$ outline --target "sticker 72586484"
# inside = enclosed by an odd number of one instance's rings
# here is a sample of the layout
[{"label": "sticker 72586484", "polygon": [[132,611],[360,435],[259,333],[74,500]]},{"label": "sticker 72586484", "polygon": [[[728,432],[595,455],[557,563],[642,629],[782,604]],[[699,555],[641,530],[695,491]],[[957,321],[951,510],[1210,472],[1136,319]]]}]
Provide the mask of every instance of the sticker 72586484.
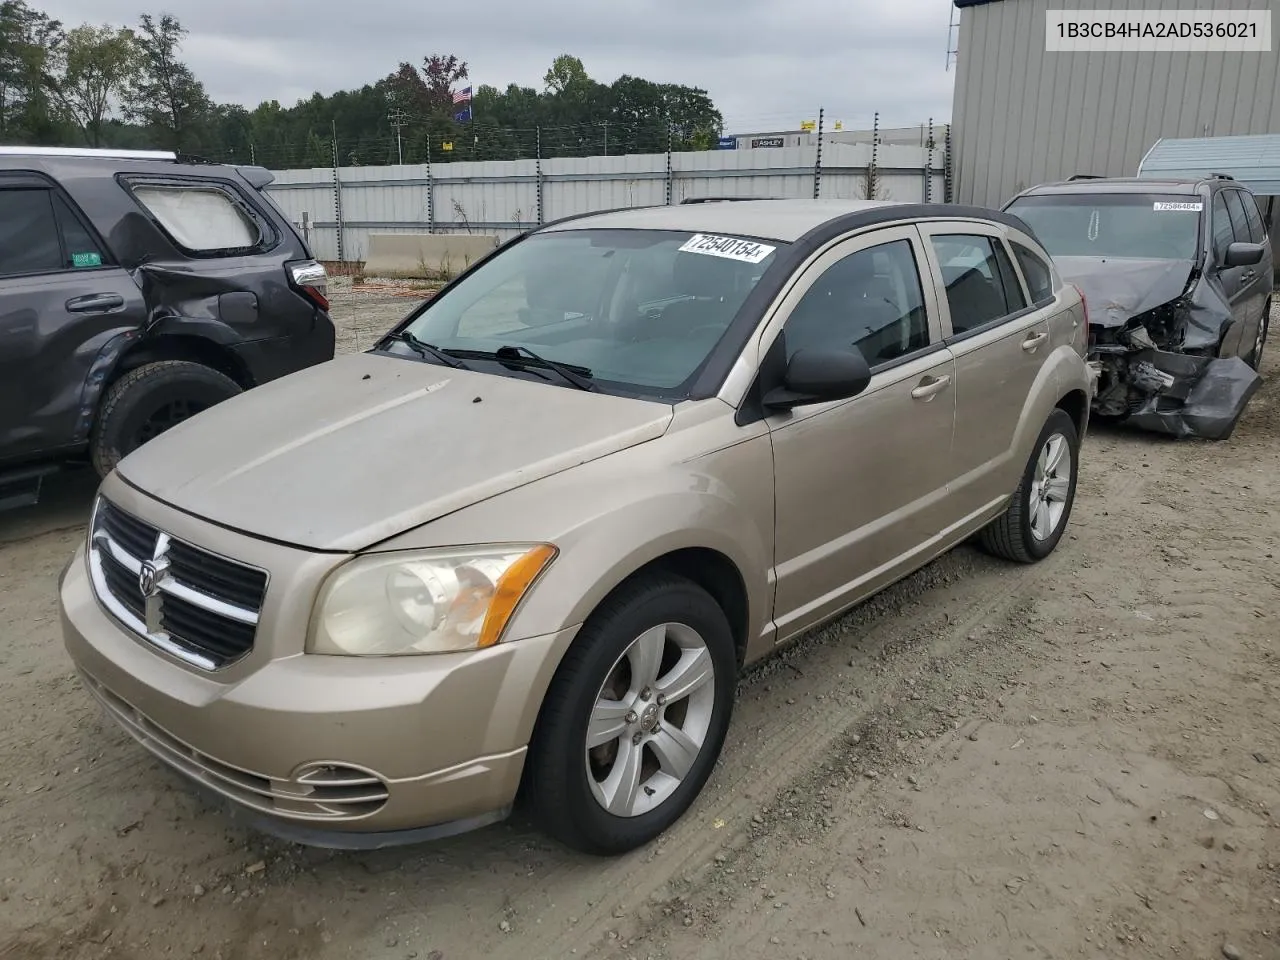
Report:
[{"label": "sticker 72586484", "polygon": [[736,260],[757,265],[774,251],[776,247],[750,240],[713,235],[695,234],[679,248],[679,252],[690,252]]},{"label": "sticker 72586484", "polygon": [[1153,205],[1154,211],[1200,212],[1202,209],[1202,203],[1198,201],[1185,202],[1165,201],[1156,201]]}]

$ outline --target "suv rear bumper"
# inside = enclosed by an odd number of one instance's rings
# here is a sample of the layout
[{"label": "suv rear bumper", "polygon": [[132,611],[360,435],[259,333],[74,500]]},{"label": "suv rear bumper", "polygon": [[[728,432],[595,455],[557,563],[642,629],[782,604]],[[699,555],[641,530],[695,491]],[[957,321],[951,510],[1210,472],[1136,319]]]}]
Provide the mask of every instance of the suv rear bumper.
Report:
[{"label": "suv rear bumper", "polygon": [[301,843],[342,848],[379,847],[451,834],[499,820],[509,813],[520,783],[526,752],[524,743],[500,743],[512,709],[523,711],[525,704],[512,702],[511,674],[520,674],[519,659],[543,657],[564,641],[560,634],[501,645],[478,654],[397,658],[394,671],[356,659],[299,655],[273,660],[239,682],[222,682],[168,660],[116,622],[95,600],[81,547],[60,578],[59,597],[64,643],[85,686],[109,718],[160,759],[199,786],[234,804],[259,829]]}]

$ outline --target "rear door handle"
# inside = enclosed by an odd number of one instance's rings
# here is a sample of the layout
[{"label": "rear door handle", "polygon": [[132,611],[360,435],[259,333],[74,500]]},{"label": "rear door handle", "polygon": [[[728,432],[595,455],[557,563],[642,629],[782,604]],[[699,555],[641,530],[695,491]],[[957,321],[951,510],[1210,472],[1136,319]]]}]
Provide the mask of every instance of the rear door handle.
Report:
[{"label": "rear door handle", "polygon": [[124,298],[117,294],[92,294],[68,300],[65,304],[65,309],[70,312],[87,312],[106,311],[120,308],[124,306]]},{"label": "rear door handle", "polygon": [[911,392],[911,396],[916,399],[928,401],[947,387],[950,380],[949,376],[937,377],[925,377]]},{"label": "rear door handle", "polygon": [[1030,335],[1022,342],[1021,346],[1024,351],[1031,352],[1038,348],[1048,337],[1048,333],[1040,333]]}]

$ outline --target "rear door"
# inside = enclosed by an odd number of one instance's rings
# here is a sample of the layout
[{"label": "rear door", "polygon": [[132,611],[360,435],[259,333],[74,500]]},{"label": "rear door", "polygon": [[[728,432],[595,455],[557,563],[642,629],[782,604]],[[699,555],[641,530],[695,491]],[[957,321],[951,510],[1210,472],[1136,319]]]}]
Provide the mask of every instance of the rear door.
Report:
[{"label": "rear door", "polygon": [[952,495],[956,517],[968,520],[991,510],[1016,489],[1028,452],[1014,447],[1019,423],[1043,364],[1052,349],[1048,319],[1053,308],[1029,304],[1001,230],[993,225],[965,221],[922,224],[937,284],[946,291],[942,321],[948,347],[955,358],[956,368]]},{"label": "rear door", "polygon": [[49,180],[33,174],[0,174],[0,460],[15,460],[75,447],[86,441],[94,412],[84,407],[86,385],[102,348],[114,337],[138,329],[147,318],[142,294],[130,274],[114,263],[108,249],[64,193]]}]

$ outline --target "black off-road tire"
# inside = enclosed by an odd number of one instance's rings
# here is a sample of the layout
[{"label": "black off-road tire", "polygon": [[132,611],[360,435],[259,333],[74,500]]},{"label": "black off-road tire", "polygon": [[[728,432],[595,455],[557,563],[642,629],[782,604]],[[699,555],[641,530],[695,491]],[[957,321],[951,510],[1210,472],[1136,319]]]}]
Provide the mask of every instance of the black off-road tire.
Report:
[{"label": "black off-road tire", "polygon": [[128,372],[110,387],[102,403],[91,437],[90,450],[94,468],[100,477],[106,477],[122,458],[167,427],[157,428],[153,420],[167,410],[189,410],[188,417],[242,392],[241,387],[227,376],[205,365],[187,361],[160,361],[142,365]]},{"label": "black off-road tire", "polygon": [[[683,577],[658,573],[624,585],[593,612],[563,659],[544,699],[527,762],[524,798],[536,823],[551,837],[578,851],[600,856],[621,854],[652,841],[684,814],[703,788],[722,750],[731,716],[737,681],[737,654],[730,626],[722,609],[705,590]],[[679,787],[659,807],[637,816],[621,817],[604,810],[591,791],[585,745],[588,723],[599,691],[614,664],[635,639],[651,627],[672,622],[687,624],[700,634],[713,661],[715,691],[710,723],[700,752]]]},{"label": "black off-road tire", "polygon": [[[1070,415],[1060,409],[1055,409],[1040,432],[1008,510],[981,531],[980,540],[983,549],[995,556],[1014,562],[1033,563],[1043,559],[1053,552],[1068,526],[1076,492],[1080,444],[1078,432]],[[1037,539],[1031,529],[1030,492],[1035,479],[1036,466],[1041,451],[1054,434],[1063,435],[1071,455],[1071,465],[1065,510],[1055,530],[1044,540]]]}]

